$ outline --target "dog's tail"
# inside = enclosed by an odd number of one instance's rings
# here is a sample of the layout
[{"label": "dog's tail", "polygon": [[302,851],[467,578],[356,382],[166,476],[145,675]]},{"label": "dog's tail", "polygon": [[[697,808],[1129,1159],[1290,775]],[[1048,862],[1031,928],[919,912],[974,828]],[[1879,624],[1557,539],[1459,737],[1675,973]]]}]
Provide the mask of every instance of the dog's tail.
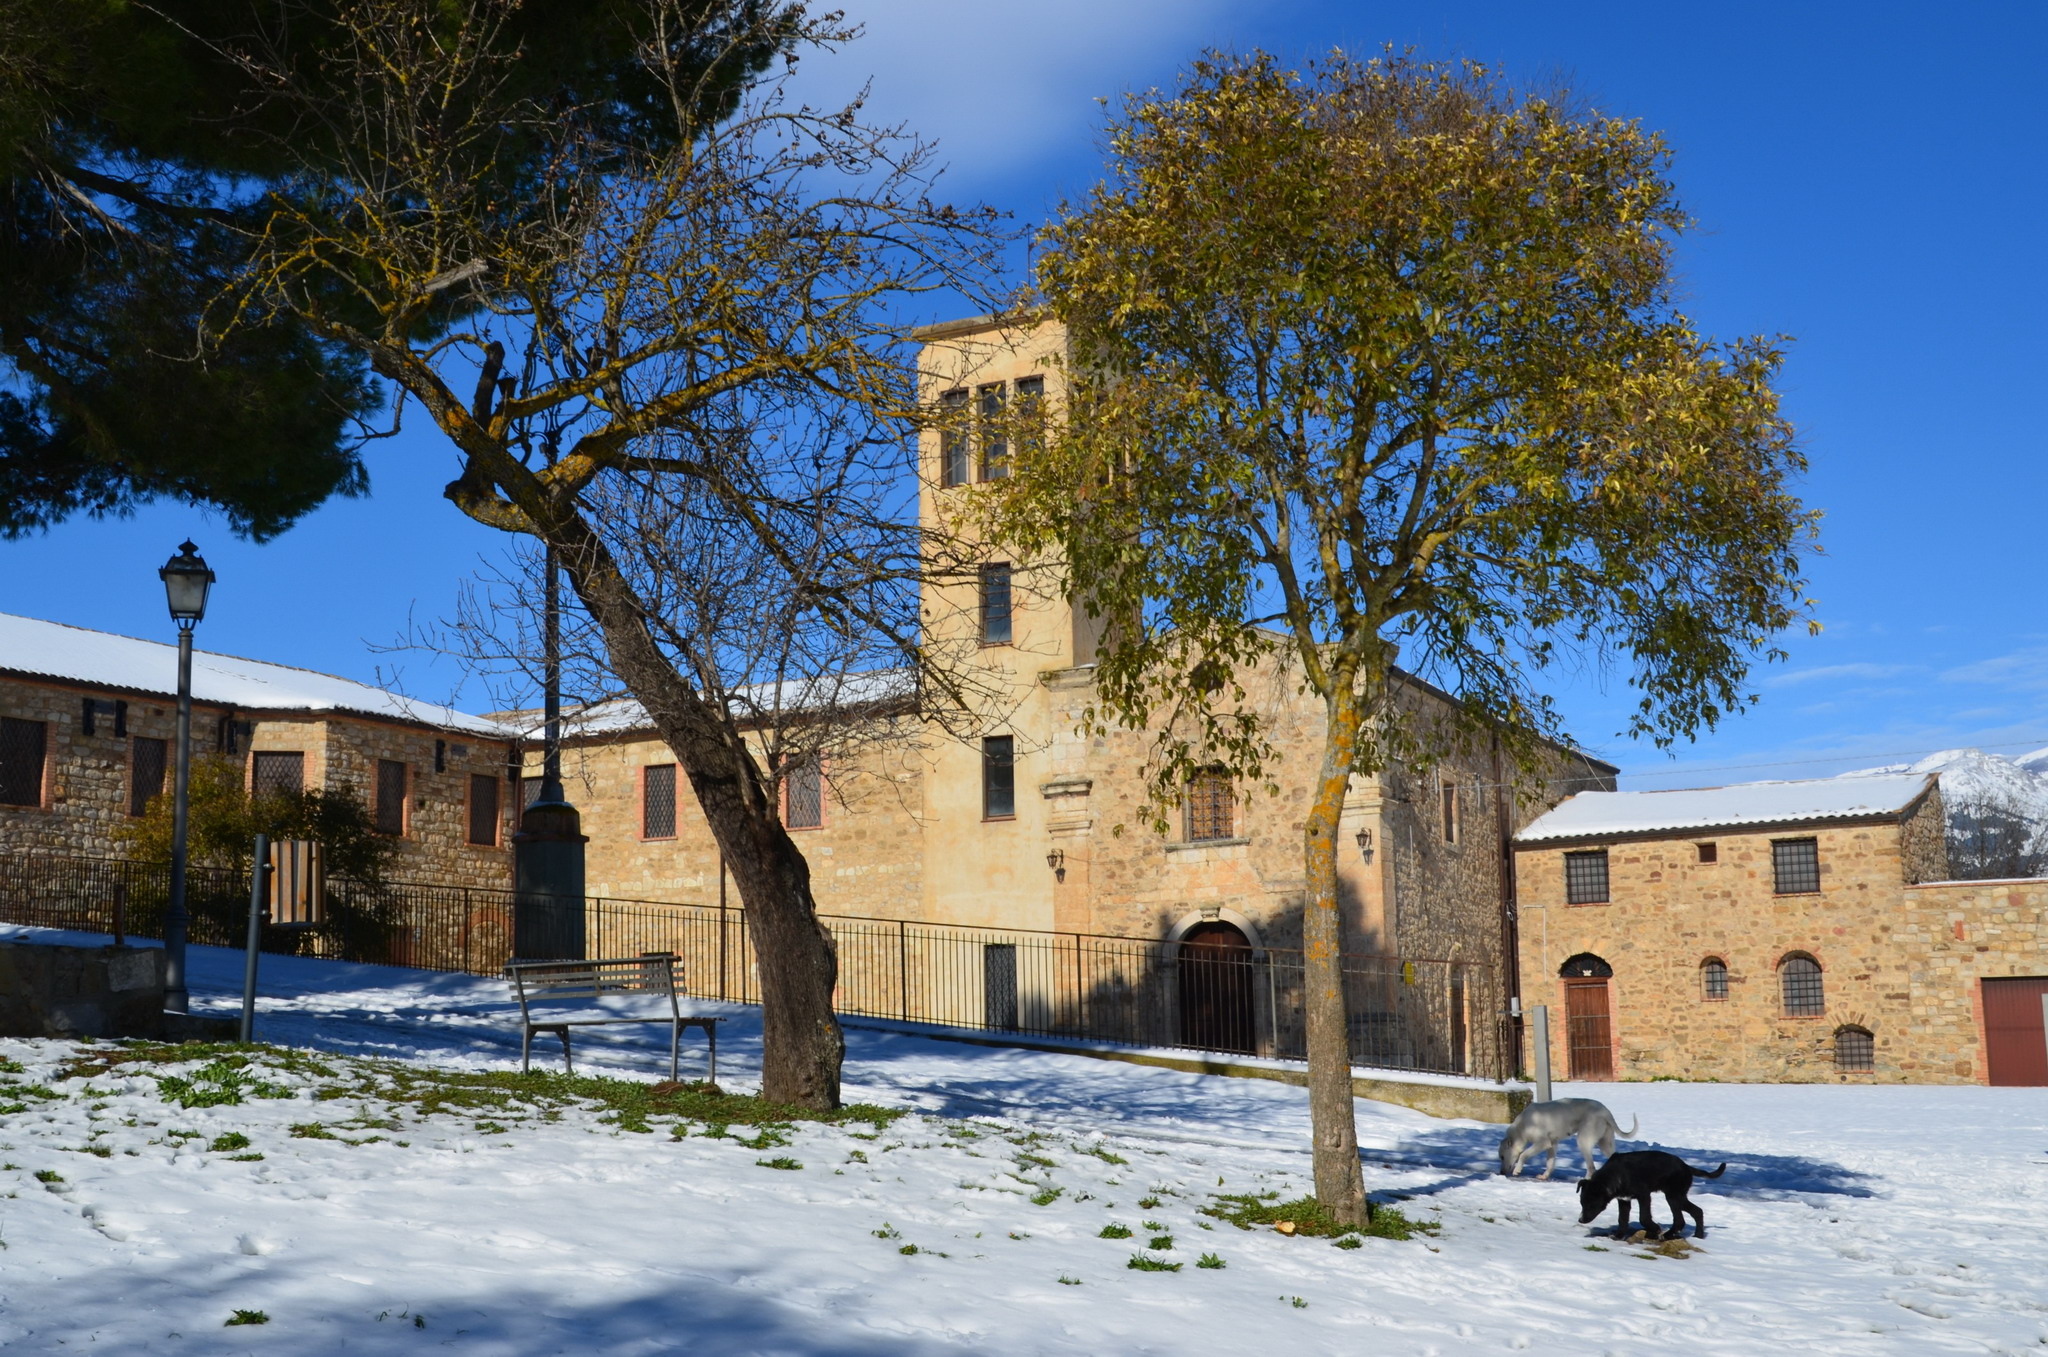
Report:
[{"label": "dog's tail", "polygon": [[1639,1118],[1636,1114],[1632,1114],[1632,1122],[1630,1128],[1625,1132],[1621,1133],[1623,1138],[1633,1139],[1637,1135]]},{"label": "dog's tail", "polygon": [[1728,1165],[1724,1162],[1711,1172],[1706,1172],[1695,1170],[1696,1174],[1700,1177],[1708,1179],[1715,1179],[1720,1177],[1725,1171]]}]

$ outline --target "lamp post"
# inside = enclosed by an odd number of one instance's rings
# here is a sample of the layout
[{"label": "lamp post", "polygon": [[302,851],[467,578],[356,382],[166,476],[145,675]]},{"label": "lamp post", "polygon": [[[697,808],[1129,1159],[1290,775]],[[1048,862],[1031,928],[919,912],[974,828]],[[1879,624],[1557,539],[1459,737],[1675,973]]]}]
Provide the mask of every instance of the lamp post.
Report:
[{"label": "lamp post", "polygon": [[166,961],[165,1009],[181,1013],[188,1011],[185,957],[188,916],[186,904],[188,805],[191,733],[191,672],[193,627],[204,617],[208,593],[215,576],[188,539],[159,573],[165,587],[170,614],[179,629],[179,648],[170,897],[164,930]]}]

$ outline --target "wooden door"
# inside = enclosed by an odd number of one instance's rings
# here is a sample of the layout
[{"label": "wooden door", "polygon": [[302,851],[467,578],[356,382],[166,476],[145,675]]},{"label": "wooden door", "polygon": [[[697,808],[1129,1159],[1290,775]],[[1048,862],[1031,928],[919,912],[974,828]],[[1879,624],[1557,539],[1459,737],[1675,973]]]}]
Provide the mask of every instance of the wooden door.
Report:
[{"label": "wooden door", "polygon": [[2048,1086],[2048,1033],[2044,1033],[2044,996],[2048,996],[2048,977],[1983,979],[1982,988],[1988,1079],[1993,1086]]},{"label": "wooden door", "polygon": [[1181,1044],[1207,1050],[1249,1053],[1255,1052],[1255,1004],[1253,951],[1243,932],[1227,922],[1208,922],[1191,929],[1181,941],[1178,956]]},{"label": "wooden door", "polygon": [[1580,978],[1566,980],[1567,1030],[1569,1077],[1574,1080],[1611,1080],[1614,1076],[1612,1053],[1612,1036],[1607,979],[1603,978]]}]

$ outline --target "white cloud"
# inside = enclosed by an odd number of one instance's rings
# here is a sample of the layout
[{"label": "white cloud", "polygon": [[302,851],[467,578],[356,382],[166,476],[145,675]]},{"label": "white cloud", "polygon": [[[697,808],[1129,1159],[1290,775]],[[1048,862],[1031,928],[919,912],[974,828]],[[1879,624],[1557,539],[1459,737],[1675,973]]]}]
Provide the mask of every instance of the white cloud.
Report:
[{"label": "white cloud", "polygon": [[1938,676],[1945,682],[1985,684],[2012,690],[2033,691],[2048,689],[2048,647],[2030,647],[1945,670]]},{"label": "white cloud", "polygon": [[1855,662],[1824,666],[1773,675],[1764,681],[1765,686],[1776,688],[1792,686],[1819,681],[1884,678],[1907,672],[1912,666],[1864,662]]}]

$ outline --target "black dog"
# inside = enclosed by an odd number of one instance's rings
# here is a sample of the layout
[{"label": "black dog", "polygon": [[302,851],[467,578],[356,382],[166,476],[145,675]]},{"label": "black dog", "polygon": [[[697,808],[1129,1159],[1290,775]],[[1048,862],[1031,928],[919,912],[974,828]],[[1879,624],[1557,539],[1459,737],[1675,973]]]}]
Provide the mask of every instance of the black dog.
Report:
[{"label": "black dog", "polygon": [[[1677,1156],[1661,1151],[1632,1151],[1614,1155],[1599,1170],[1577,1185],[1582,1207],[1581,1224],[1593,1222],[1611,1201],[1619,1204],[1618,1236],[1629,1234],[1630,1202],[1639,1204],[1643,1230],[1653,1233],[1657,1230],[1651,1211],[1651,1195],[1663,1193],[1674,1218],[1663,1239],[1680,1238],[1686,1213],[1692,1216],[1699,1239],[1706,1235],[1702,1211],[1687,1197],[1697,1171]],[[1708,1179],[1719,1178],[1728,1166],[1724,1163],[1711,1172],[1697,1174]]]}]

